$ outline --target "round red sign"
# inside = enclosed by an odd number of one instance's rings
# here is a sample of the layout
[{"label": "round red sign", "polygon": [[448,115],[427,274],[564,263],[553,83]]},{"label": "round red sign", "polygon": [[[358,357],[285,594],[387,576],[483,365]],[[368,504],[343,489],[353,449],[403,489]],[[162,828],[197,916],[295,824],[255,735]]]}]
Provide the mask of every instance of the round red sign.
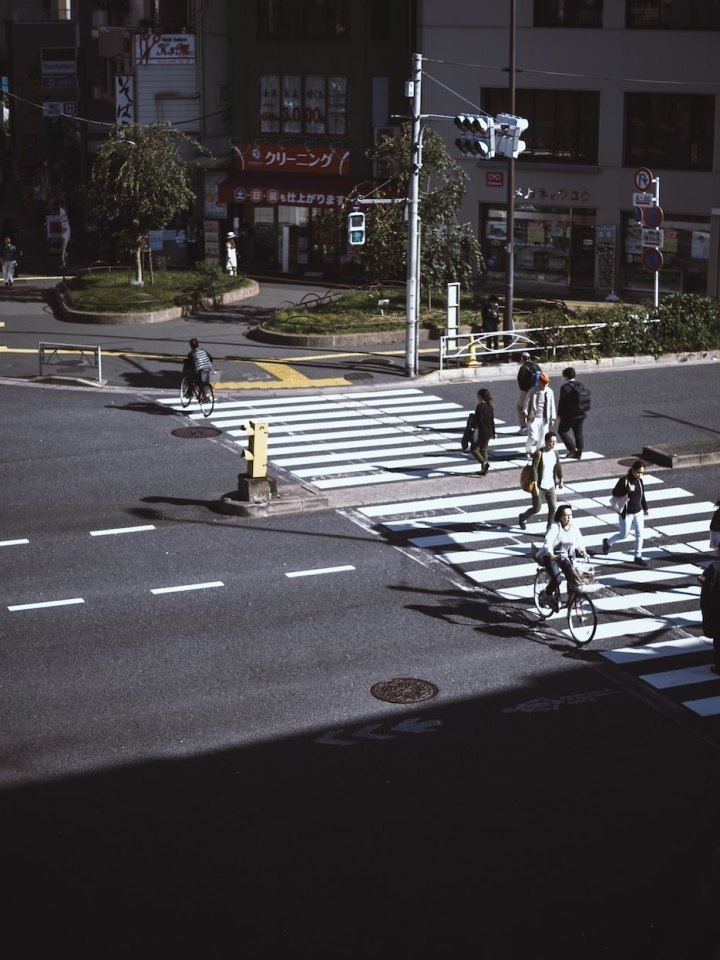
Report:
[{"label": "round red sign", "polygon": [[658,228],[662,225],[663,219],[663,210],[658,206],[651,206],[643,209],[643,223],[649,228]]},{"label": "round red sign", "polygon": [[636,170],[634,176],[634,184],[637,190],[641,192],[646,192],[651,186],[654,178],[652,173],[647,167],[641,167]]},{"label": "round red sign", "polygon": [[642,256],[643,266],[646,271],[651,272],[657,272],[662,268],[663,262],[663,256],[660,250],[656,248],[648,247],[643,250]]}]

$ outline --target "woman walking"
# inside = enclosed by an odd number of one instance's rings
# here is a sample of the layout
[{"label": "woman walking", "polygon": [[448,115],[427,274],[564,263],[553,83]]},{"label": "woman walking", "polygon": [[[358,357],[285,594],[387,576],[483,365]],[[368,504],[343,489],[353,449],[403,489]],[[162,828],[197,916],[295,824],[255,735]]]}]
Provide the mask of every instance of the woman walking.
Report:
[{"label": "woman walking", "polygon": [[603,554],[607,555],[612,545],[627,538],[630,532],[634,532],[635,541],[634,554],[634,563],[643,567],[647,567],[649,562],[642,557],[644,528],[644,518],[649,514],[644,492],[644,484],[642,478],[645,471],[642,461],[636,460],[626,475],[618,480],[613,490],[612,497],[627,498],[619,518],[619,531],[610,537],[604,539],[602,544]]},{"label": "woman walking", "polygon": [[481,465],[481,476],[485,476],[489,469],[489,462],[488,451],[489,441],[496,438],[494,415],[494,410],[492,404],[492,398],[489,390],[482,388],[477,393],[478,403],[475,410],[474,419],[474,427],[476,431],[476,436],[471,446],[471,452]]}]

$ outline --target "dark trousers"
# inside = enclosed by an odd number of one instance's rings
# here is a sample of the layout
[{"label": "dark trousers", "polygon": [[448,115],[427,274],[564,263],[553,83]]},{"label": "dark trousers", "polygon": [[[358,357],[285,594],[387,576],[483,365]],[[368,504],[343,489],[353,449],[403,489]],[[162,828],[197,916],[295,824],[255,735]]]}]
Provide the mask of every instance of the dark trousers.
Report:
[{"label": "dark trousers", "polygon": [[559,589],[562,581],[562,573],[564,573],[569,585],[573,582],[572,563],[567,557],[562,557],[553,561],[546,557],[543,561],[544,565],[550,577],[551,583],[547,589]]},{"label": "dark trousers", "polygon": [[489,440],[479,442],[477,445],[471,447],[471,452],[480,464],[489,463],[488,452]]},{"label": "dark trousers", "polygon": [[[549,527],[553,521],[557,507],[556,498],[556,489],[554,487],[550,489],[543,489],[542,492],[548,506],[548,515],[547,526]],[[522,518],[526,521],[532,516],[540,511],[541,507],[541,490],[536,484],[532,491],[532,506],[521,514]]]},{"label": "dark trousers", "polygon": [[558,428],[559,436],[563,443],[569,451],[577,450],[578,453],[582,454],[584,450],[584,441],[583,430],[584,418],[576,418],[574,419],[561,419]]}]

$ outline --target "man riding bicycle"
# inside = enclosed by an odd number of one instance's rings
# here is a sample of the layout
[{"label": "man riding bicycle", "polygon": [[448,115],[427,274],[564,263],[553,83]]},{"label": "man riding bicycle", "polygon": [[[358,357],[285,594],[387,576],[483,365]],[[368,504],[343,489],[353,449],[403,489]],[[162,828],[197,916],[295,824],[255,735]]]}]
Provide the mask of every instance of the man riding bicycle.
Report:
[{"label": "man riding bicycle", "polygon": [[191,349],[188,353],[183,365],[183,373],[188,376],[190,380],[189,387],[189,395],[192,395],[193,386],[209,382],[212,370],[213,360],[209,353],[199,346],[199,342],[197,338],[193,337],[189,342]]},{"label": "man riding bicycle", "polygon": [[574,525],[572,509],[568,504],[561,504],[556,511],[553,522],[548,528],[542,548],[538,552],[535,559],[546,568],[550,578],[549,586],[540,594],[541,605],[552,606],[554,594],[560,588],[563,572],[567,580],[569,590],[577,590],[577,578],[573,569],[575,556],[583,556],[587,561],[588,555],[579,528]]}]

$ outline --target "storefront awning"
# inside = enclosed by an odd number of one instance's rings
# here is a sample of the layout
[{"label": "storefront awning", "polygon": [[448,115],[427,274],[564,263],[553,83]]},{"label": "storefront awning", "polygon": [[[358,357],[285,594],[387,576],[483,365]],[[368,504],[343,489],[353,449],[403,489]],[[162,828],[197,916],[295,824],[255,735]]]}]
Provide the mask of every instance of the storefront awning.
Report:
[{"label": "storefront awning", "polygon": [[362,186],[368,193],[373,187],[372,181],[340,176],[306,175],[244,172],[231,175],[218,185],[218,202],[264,206],[287,205],[333,209],[341,205],[354,188]]}]

